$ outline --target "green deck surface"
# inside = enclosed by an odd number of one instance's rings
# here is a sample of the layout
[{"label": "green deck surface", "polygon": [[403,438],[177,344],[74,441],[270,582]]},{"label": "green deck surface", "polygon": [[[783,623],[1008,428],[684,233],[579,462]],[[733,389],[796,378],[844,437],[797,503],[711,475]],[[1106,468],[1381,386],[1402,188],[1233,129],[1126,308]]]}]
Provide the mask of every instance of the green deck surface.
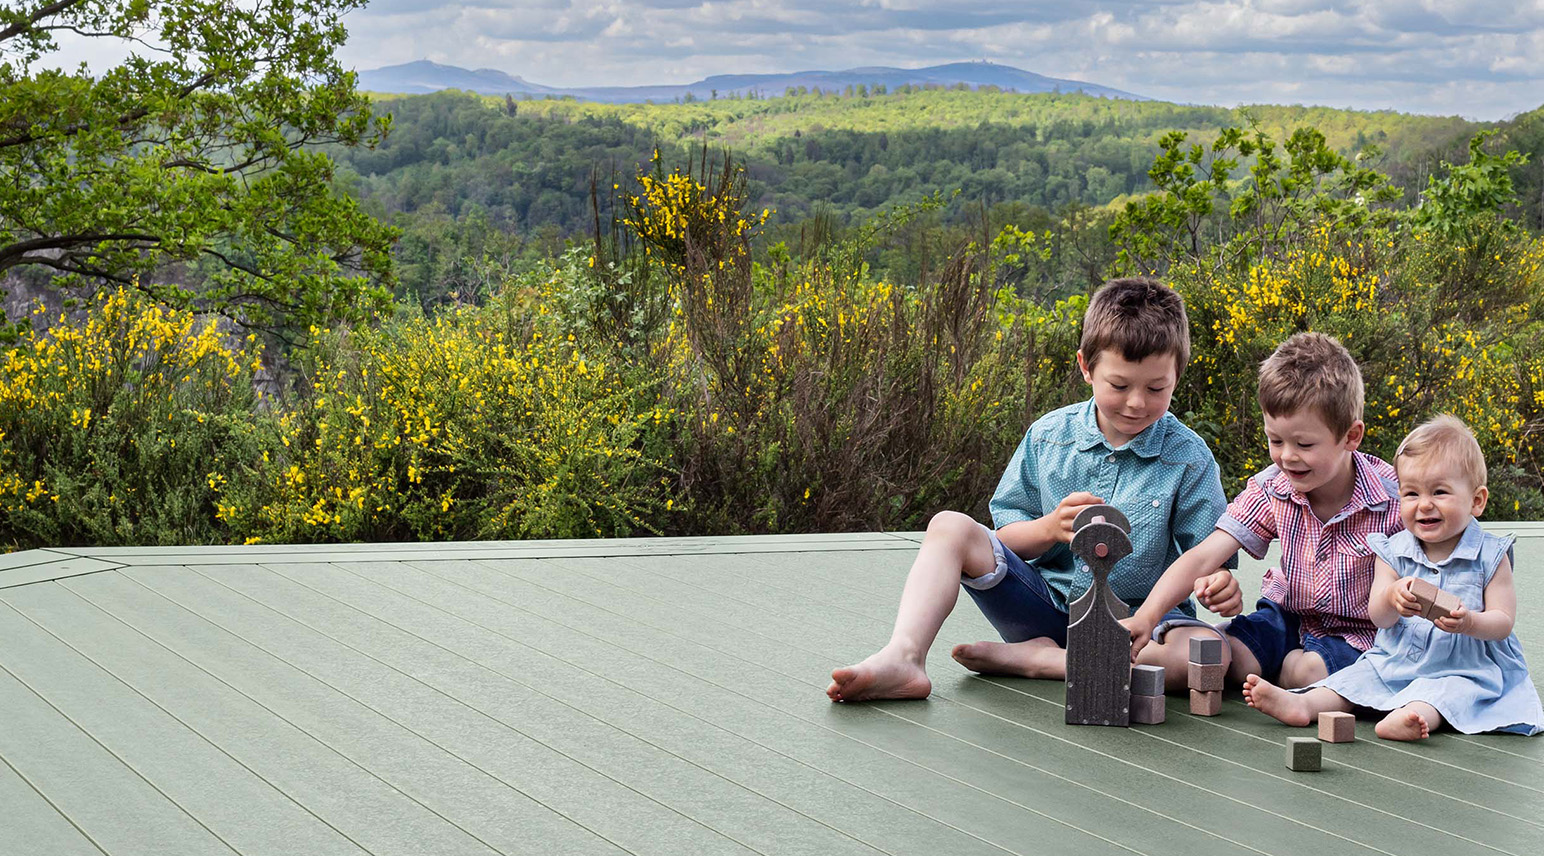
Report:
[{"label": "green deck surface", "polygon": [[[966,596],[941,633],[929,667],[936,689],[930,701],[834,705],[822,694],[831,668],[863,658],[886,640],[917,535],[861,535],[485,543],[46,550],[0,556],[0,856],[270,854],[274,856],[496,854],[1044,854],[1049,853],[1536,854],[1544,847],[1544,739],[1440,733],[1418,746],[1378,741],[1364,720],[1355,743],[1325,746],[1322,773],[1290,773],[1282,761],[1287,736],[1307,736],[1250,710],[1233,691],[1218,718],[1191,717],[1185,699],[1170,698],[1166,724],[1125,729],[1065,726],[1060,682],[974,677],[947,657],[951,643],[994,637]],[[1519,637],[1538,663],[1544,656],[1544,525],[1492,524],[1491,530],[1518,532]],[[1264,563],[1245,560],[1240,579],[1256,592]]]}]

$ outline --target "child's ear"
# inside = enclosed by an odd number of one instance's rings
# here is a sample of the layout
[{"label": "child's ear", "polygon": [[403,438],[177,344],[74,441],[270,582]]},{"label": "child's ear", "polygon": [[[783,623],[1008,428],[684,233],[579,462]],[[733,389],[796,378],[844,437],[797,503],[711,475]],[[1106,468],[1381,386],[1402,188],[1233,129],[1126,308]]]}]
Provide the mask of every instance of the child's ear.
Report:
[{"label": "child's ear", "polygon": [[1471,511],[1471,516],[1477,518],[1483,513],[1488,501],[1488,487],[1482,486],[1475,491]]},{"label": "child's ear", "polygon": [[1355,451],[1359,446],[1365,435],[1365,424],[1361,421],[1357,419],[1352,425],[1347,432],[1344,444],[1348,451]]},{"label": "child's ear", "polygon": [[1083,351],[1079,348],[1076,353],[1076,360],[1079,370],[1086,382],[1092,384],[1091,372],[1087,365]]}]

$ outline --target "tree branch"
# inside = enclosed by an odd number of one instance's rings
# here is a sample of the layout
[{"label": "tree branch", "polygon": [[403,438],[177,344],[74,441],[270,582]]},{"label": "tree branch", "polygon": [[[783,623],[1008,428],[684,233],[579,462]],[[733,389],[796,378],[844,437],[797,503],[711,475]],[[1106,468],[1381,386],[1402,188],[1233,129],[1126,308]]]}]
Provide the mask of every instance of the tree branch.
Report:
[{"label": "tree branch", "polygon": [[21,264],[34,263],[45,257],[29,257],[25,254],[42,250],[66,250],[103,241],[138,241],[153,245],[160,243],[161,239],[153,235],[129,233],[119,234],[108,233],[102,234],[68,235],[43,237],[19,242],[0,248],[0,272]]},{"label": "tree branch", "polygon": [[3,42],[28,31],[34,29],[33,25],[38,21],[85,2],[85,0],[58,0],[33,12],[25,18],[0,31],[0,42]]}]

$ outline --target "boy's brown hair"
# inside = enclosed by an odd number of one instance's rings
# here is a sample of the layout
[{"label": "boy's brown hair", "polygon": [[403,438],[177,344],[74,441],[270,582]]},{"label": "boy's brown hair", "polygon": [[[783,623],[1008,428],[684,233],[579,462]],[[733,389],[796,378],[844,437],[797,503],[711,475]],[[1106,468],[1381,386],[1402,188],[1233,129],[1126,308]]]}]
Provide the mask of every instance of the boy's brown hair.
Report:
[{"label": "boy's brown hair", "polygon": [[1261,364],[1258,383],[1258,401],[1264,413],[1273,417],[1289,416],[1307,408],[1318,414],[1337,437],[1344,437],[1355,422],[1361,419],[1364,405],[1364,388],[1362,374],[1355,360],[1338,340],[1322,333],[1304,332],[1289,337]]},{"label": "boy's brown hair", "polygon": [[1401,459],[1424,458],[1434,455],[1443,462],[1451,466],[1464,477],[1472,489],[1485,488],[1487,481],[1487,468],[1483,453],[1474,435],[1464,422],[1451,414],[1441,414],[1413,429],[1402,441],[1394,456],[1393,462],[1397,473]]},{"label": "boy's brown hair", "polygon": [[1087,369],[1092,370],[1104,350],[1115,349],[1128,361],[1138,362],[1154,354],[1171,353],[1176,359],[1176,376],[1182,374],[1190,355],[1189,326],[1183,300],[1177,292],[1155,279],[1143,277],[1111,279],[1094,294],[1084,315],[1080,346]]}]

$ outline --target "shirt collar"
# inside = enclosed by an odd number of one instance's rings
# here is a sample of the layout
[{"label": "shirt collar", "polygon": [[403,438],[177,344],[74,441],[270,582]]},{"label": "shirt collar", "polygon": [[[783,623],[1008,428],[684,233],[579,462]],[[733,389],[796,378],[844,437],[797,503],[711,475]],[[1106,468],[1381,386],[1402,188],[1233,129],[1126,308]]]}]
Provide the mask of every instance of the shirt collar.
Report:
[{"label": "shirt collar", "polygon": [[1435,570],[1439,570],[1455,560],[1472,561],[1478,559],[1484,540],[1484,532],[1477,520],[1471,518],[1459,541],[1447,558],[1441,561],[1433,561],[1428,558],[1421,542],[1406,530],[1405,534],[1409,535],[1407,555],[1414,560]]},{"label": "shirt collar", "polygon": [[[1353,452],[1354,479],[1352,496],[1347,505],[1335,519],[1363,510],[1383,511],[1394,498],[1365,455],[1360,452]],[[1264,486],[1268,492],[1281,499],[1289,499],[1305,506],[1311,505],[1306,496],[1295,490],[1286,474],[1273,464],[1265,473]]]},{"label": "shirt collar", "polygon": [[[1077,437],[1076,448],[1080,451],[1088,451],[1101,446],[1116,451],[1098,427],[1096,405],[1091,397],[1085,403],[1076,421],[1077,429]],[[1166,422],[1169,414],[1165,412],[1160,418],[1129,441],[1125,447],[1140,457],[1149,458],[1157,457],[1161,452],[1168,428]]]}]

